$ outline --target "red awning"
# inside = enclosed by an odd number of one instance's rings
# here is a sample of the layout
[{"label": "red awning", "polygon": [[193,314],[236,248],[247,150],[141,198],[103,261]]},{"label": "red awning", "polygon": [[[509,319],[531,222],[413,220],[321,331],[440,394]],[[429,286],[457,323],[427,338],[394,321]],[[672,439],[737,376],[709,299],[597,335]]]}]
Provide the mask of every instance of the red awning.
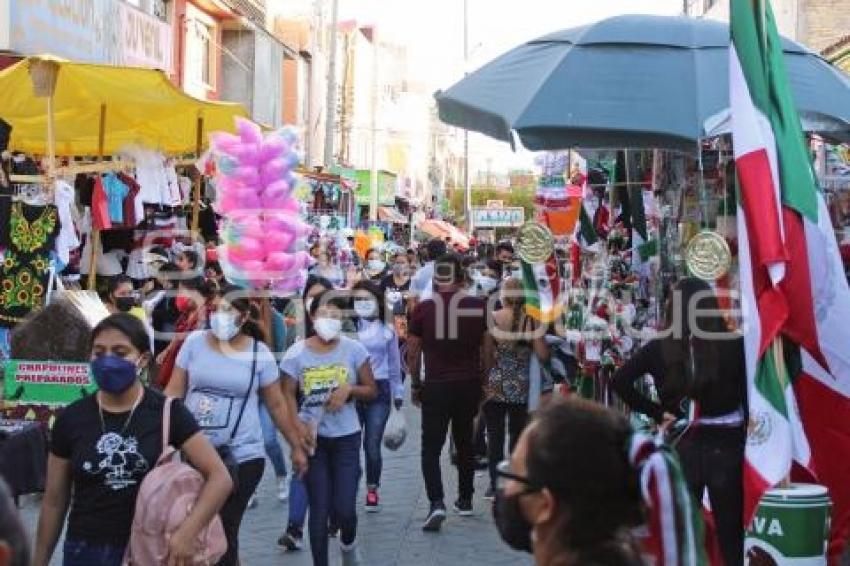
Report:
[{"label": "red awning", "polygon": [[379,206],[377,210],[379,220],[400,224],[408,224],[408,219],[397,210],[391,207],[383,206]]},{"label": "red awning", "polygon": [[463,251],[469,248],[469,237],[453,225],[441,220],[431,219],[426,219],[419,225],[419,229],[426,234],[434,238],[449,238],[452,244],[457,244]]}]

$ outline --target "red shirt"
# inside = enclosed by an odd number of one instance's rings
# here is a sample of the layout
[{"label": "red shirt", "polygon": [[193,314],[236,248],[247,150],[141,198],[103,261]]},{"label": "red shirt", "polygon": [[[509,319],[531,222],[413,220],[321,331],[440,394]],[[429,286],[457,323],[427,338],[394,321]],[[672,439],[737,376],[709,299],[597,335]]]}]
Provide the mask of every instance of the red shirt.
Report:
[{"label": "red shirt", "polygon": [[450,293],[440,292],[419,304],[412,313],[408,333],[421,339],[424,357],[425,381],[467,381],[483,379],[480,349],[483,337],[487,330],[486,303],[483,299],[466,295],[464,292]]}]

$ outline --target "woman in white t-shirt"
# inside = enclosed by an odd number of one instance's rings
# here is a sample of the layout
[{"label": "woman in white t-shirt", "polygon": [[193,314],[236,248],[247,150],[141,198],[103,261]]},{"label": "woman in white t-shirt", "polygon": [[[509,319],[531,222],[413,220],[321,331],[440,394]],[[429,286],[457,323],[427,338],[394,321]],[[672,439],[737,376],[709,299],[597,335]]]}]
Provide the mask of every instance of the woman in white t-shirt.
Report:
[{"label": "woman in white t-shirt", "polygon": [[300,418],[316,436],[316,443],[305,478],[310,510],[309,519],[310,543],[314,566],[328,566],[328,521],[332,510],[340,530],[340,540],[344,566],[361,565],[356,539],[357,526],[356,499],[360,476],[361,428],[355,401],[369,402],[377,396],[377,388],[370,364],[368,352],[358,341],[342,336],[342,313],[348,308],[345,299],[333,291],[326,291],[313,300],[309,309],[315,335],[295,343],[286,353],[281,363],[284,379],[284,391],[290,408],[295,408],[295,398],[299,391],[303,396]]},{"label": "woman in white t-shirt", "polygon": [[171,379],[166,389],[168,396],[185,397],[186,406],[193,414],[204,432],[225,460],[235,477],[236,487],[220,512],[228,543],[228,550],[219,565],[236,565],[238,560],[238,535],[240,523],[248,502],[262,476],[265,463],[264,444],[258,409],[258,395],[292,448],[293,469],[302,474],[306,466],[304,439],[294,417],[288,414],[286,404],[280,388],[279,373],[274,357],[262,340],[262,334],[256,322],[258,314],[243,289],[233,286],[223,288],[214,303],[215,310],[210,318],[210,330],[195,332],[188,337],[179,352]]}]

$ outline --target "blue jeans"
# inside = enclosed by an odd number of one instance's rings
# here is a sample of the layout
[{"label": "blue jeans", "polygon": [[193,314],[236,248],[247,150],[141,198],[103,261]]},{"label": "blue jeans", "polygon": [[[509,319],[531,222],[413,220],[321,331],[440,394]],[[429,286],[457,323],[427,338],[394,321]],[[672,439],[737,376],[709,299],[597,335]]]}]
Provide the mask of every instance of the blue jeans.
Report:
[{"label": "blue jeans", "polygon": [[314,456],[309,458],[309,466],[305,478],[310,510],[308,523],[310,543],[314,566],[328,566],[328,521],[332,510],[340,530],[340,541],[347,546],[353,543],[356,537],[357,524],[356,499],[361,472],[360,461],[361,433],[356,433],[338,438],[318,437]]},{"label": "blue jeans", "polygon": [[271,462],[277,477],[280,478],[287,476],[287,472],[284,454],[278,439],[276,426],[264,403],[259,402],[259,415],[264,441],[265,452],[268,458]]},{"label": "blue jeans", "polygon": [[382,440],[391,409],[390,385],[388,380],[377,380],[377,384],[379,391],[377,398],[370,403],[358,403],[357,408],[363,432],[363,445],[365,453],[366,473],[366,483],[368,488],[379,488],[382,469]]},{"label": "blue jeans", "polygon": [[300,477],[296,474],[293,474],[290,484],[288,507],[288,519],[287,526],[297,528],[303,530],[304,523],[308,508],[308,499],[305,480]]},{"label": "blue jeans", "polygon": [[79,539],[65,539],[63,550],[63,566],[121,566],[125,550],[125,546],[120,546],[110,543],[88,541]]}]

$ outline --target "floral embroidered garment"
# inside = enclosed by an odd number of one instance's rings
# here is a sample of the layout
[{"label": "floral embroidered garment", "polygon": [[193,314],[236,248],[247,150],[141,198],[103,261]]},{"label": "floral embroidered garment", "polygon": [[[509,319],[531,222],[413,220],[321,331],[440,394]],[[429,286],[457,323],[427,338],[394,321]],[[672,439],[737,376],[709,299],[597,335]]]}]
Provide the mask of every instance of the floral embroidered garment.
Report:
[{"label": "floral embroidered garment", "polygon": [[49,275],[50,253],[60,229],[59,215],[56,206],[30,206],[17,201],[12,206],[9,230],[9,242],[0,271],[0,326],[11,327],[20,322],[32,311],[43,308]]}]

